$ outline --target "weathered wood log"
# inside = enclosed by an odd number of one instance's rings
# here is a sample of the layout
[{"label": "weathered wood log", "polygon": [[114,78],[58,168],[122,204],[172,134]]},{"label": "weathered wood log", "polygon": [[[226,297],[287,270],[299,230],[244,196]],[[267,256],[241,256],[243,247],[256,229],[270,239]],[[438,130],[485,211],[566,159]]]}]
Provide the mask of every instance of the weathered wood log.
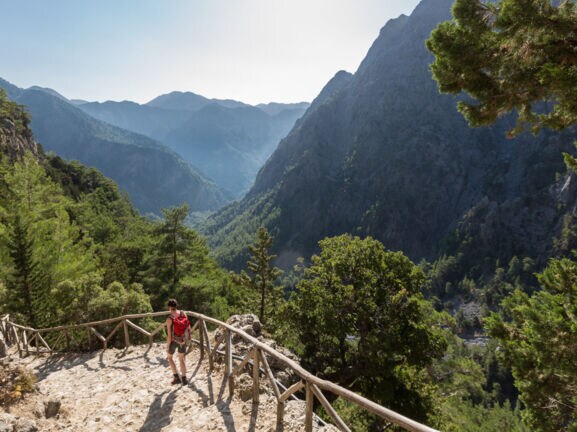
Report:
[{"label": "weathered wood log", "polygon": [[214,367],[214,362],[211,355],[211,345],[206,324],[207,323],[203,320],[201,324],[201,326],[207,350],[209,363],[209,371],[212,371]]},{"label": "weathered wood log", "polygon": [[130,320],[126,320],[126,324],[133,328],[144,335],[150,338],[151,337],[151,333],[145,330],[139,326],[135,324],[131,321]]},{"label": "weathered wood log", "polygon": [[120,321],[109,334],[106,338],[106,345],[107,347],[108,343],[112,337],[119,329],[123,324],[123,321]]},{"label": "weathered wood log", "polygon": [[225,338],[225,333],[223,333],[219,338],[215,340],[215,346],[213,347],[211,352],[210,355],[214,362],[216,354],[217,354],[219,346],[220,346]]},{"label": "weathered wood log", "polygon": [[27,330],[22,330],[22,340],[24,349],[27,356],[29,355],[29,344],[27,336]]},{"label": "weathered wood log", "polygon": [[51,348],[44,339],[39,332],[38,334],[37,332],[38,336],[38,337],[42,343],[48,350],[49,352],[53,352],[53,350]]},{"label": "weathered wood log", "polygon": [[300,390],[305,386],[303,382],[299,381],[291,386],[283,393],[281,395],[279,401],[284,402],[295,393]]},{"label": "weathered wood log", "polygon": [[305,415],[305,432],[312,432],[313,428],[313,411],[314,395],[312,391],[311,383],[307,381],[305,385],[306,400]]},{"label": "weathered wood log", "polygon": [[272,371],[266,358],[266,356],[263,352],[259,350],[259,355],[262,363],[264,367],[265,372],[270,382],[277,401],[279,401],[281,396],[280,391],[277,384]]},{"label": "weathered wood log", "polygon": [[228,379],[229,395],[232,397],[234,393],[234,382],[233,369],[232,346],[232,335],[230,329],[225,329],[225,370],[227,381]]},{"label": "weathered wood log", "polygon": [[253,353],[253,403],[259,403],[260,385],[260,370],[259,366],[260,360],[259,350],[254,348]]},{"label": "weathered wood log", "polygon": [[314,394],[324,408],[331,417],[339,429],[344,432],[351,432],[351,431],[346,424],[341,418],[336,411],[328,401],[321,391],[316,385],[312,384],[311,387]]},{"label": "weathered wood log", "polygon": [[20,343],[20,339],[18,334],[18,330],[16,327],[12,326],[11,327],[14,337],[17,346],[18,352],[20,357],[22,357],[22,353]]},{"label": "weathered wood log", "polygon": [[124,315],[120,317],[112,318],[104,320],[72,325],[67,325],[47,328],[39,329],[37,330],[42,333],[54,331],[58,331],[68,329],[74,329],[88,327],[95,327],[100,325],[109,324],[122,321],[126,319],[134,319],[151,317],[155,317],[167,315],[171,312],[165,311],[167,312],[156,312],[150,313],[134,314]]},{"label": "weathered wood log", "polygon": [[88,328],[91,333],[96,336],[97,339],[100,340],[103,345],[103,350],[106,350],[107,348],[107,344],[108,342],[106,338],[101,334],[93,327],[90,327]]},{"label": "weathered wood log", "polygon": [[164,323],[162,323],[154,329],[151,333],[152,336],[154,337],[157,333],[161,331],[161,330],[166,328],[166,324]]},{"label": "weathered wood log", "polygon": [[130,341],[129,337],[127,321],[129,320],[124,319],[122,322],[124,330],[125,346],[126,349],[130,347]]},{"label": "weathered wood log", "polygon": [[236,366],[233,371],[233,375],[238,375],[247,364],[253,356],[254,347],[252,350],[248,352],[241,362],[241,363]]},{"label": "weathered wood log", "polygon": [[200,359],[202,361],[204,354],[205,349],[204,344],[204,334],[202,326],[202,320],[200,319],[196,322],[198,322],[199,336]]}]

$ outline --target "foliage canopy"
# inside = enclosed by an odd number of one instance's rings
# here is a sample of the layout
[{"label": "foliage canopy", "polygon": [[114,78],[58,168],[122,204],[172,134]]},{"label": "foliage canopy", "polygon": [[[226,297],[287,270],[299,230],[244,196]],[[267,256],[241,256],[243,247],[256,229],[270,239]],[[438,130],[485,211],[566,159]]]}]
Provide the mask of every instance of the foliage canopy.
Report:
[{"label": "foliage canopy", "polygon": [[474,98],[476,103],[467,99],[459,102],[459,109],[472,126],[490,125],[499,117],[511,111],[518,112],[517,126],[509,132],[514,135],[528,128],[536,134],[543,126],[554,129],[561,129],[577,123],[577,50],[577,9],[574,1],[562,1],[559,7],[549,0],[501,0],[493,2],[481,0],[456,0],[452,9],[454,20],[441,23],[432,33],[426,44],[428,48],[436,57],[431,69],[441,91],[456,94],[465,92]]}]

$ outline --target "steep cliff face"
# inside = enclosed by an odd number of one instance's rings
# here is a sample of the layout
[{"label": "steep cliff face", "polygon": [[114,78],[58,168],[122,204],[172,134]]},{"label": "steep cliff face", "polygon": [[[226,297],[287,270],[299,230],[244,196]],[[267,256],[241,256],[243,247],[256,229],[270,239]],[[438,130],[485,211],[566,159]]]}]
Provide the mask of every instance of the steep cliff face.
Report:
[{"label": "steep cliff face", "polygon": [[[387,23],[354,76],[339,73],[323,91],[259,173],[255,185],[246,198],[235,207],[226,209],[214,218],[206,230],[221,251],[233,247],[226,239],[248,229],[243,220],[252,217],[266,224],[276,236],[276,250],[285,266],[297,255],[308,256],[315,251],[318,239],[345,232],[376,237],[392,250],[404,250],[412,259],[435,258],[457,227],[480,224],[486,203],[498,213],[503,230],[493,231],[492,247],[503,248],[506,241],[518,252],[533,255],[550,247],[564,210],[571,207],[572,201],[560,206],[554,192],[557,172],[565,172],[561,151],[571,151],[572,133],[556,134],[548,132],[507,141],[504,133],[512,119],[504,119],[492,128],[470,129],[456,109],[456,97],[440,95],[428,69],[433,57],[425,48],[424,42],[436,24],[449,18],[452,0],[423,0],[410,17],[402,16]],[[528,241],[521,226],[539,224],[539,218],[544,218],[544,228],[532,233]],[[260,215],[254,204],[274,211],[267,216]]]},{"label": "steep cliff face", "polygon": [[32,136],[28,136],[24,134],[19,133],[16,128],[13,120],[7,117],[1,116],[0,119],[0,153],[8,156],[10,160],[15,160],[21,158],[27,151],[36,156],[39,156],[39,149],[38,145]]},{"label": "steep cliff face", "polygon": [[22,158],[27,151],[38,158],[40,154],[40,150],[38,145],[34,139],[31,131],[29,127],[29,115],[17,105],[7,99],[7,95],[0,90],[0,154],[7,156],[12,161]]}]

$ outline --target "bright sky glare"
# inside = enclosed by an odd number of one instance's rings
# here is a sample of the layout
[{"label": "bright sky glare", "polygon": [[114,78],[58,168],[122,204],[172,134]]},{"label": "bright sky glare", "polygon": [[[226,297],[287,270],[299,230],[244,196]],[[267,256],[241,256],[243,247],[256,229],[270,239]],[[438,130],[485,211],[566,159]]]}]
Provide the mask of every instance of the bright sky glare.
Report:
[{"label": "bright sky glare", "polygon": [[97,0],[17,0],[0,2],[0,38],[3,42],[0,67],[0,77],[24,88],[34,85],[53,88],[69,98],[94,101],[129,100],[144,103],[161,94],[176,90],[194,92],[207,97],[236,99],[247,103],[311,101],[338,70],[355,71],[382,27],[389,19],[412,12],[420,0]]}]

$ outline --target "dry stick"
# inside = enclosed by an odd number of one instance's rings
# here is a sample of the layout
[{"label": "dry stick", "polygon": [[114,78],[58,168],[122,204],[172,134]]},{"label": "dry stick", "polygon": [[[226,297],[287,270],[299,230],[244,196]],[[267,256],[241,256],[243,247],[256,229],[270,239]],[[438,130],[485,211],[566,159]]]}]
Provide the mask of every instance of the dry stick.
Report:
[{"label": "dry stick", "polygon": [[229,395],[232,397],[234,393],[234,381],[233,370],[232,347],[232,341],[231,332],[229,329],[225,329],[225,348],[226,364],[225,368],[228,381],[229,389]]},{"label": "dry stick", "polygon": [[253,351],[253,403],[259,403],[260,383],[260,376],[259,361],[260,359],[259,350],[255,348]]},{"label": "dry stick", "polygon": [[206,322],[203,320],[201,325],[204,336],[208,354],[209,366],[209,371],[212,371],[214,367],[214,363],[212,358],[211,355],[211,346],[206,325]]},{"label": "dry stick", "polygon": [[259,354],[261,361],[264,366],[264,369],[267,376],[273,388],[274,393],[277,399],[277,401],[280,400],[281,395],[275,380],[274,376],[267,360],[266,357],[265,353],[259,350]]},{"label": "dry stick", "polygon": [[122,324],[122,321],[121,321],[114,327],[114,331],[113,329],[107,337],[106,335],[106,342],[104,350],[108,346],[108,342],[110,342],[110,338],[115,335],[113,334],[116,333]]},{"label": "dry stick", "polygon": [[313,423],[313,409],[314,395],[312,391],[311,384],[307,381],[305,385],[306,399],[305,422],[305,432],[312,432],[313,428],[312,429]]},{"label": "dry stick", "polygon": [[37,330],[42,333],[48,332],[89,327],[120,322],[126,319],[134,319],[152,317],[164,316],[170,314],[167,310],[166,312],[159,312],[136,314],[131,314],[109,319],[73,325],[67,325],[47,328],[39,329]]},{"label": "dry stick", "polygon": [[266,354],[259,350],[259,354],[264,367],[265,372],[273,388],[273,390],[277,399],[277,430],[282,430],[282,428],[284,417],[285,403],[280,401],[281,395],[277,384],[269,364],[266,358]]},{"label": "dry stick", "polygon": [[36,347],[36,355],[37,357],[40,353],[40,352],[39,333],[37,332],[35,332],[34,336],[34,340]]},{"label": "dry stick", "polygon": [[159,332],[163,329],[166,328],[166,324],[164,323],[162,323],[151,332],[151,336],[153,336],[153,337]]},{"label": "dry stick", "polygon": [[128,349],[130,345],[130,341],[128,331],[127,321],[126,319],[122,321],[123,323],[124,330],[125,344],[125,348]]},{"label": "dry stick", "polygon": [[58,332],[55,341],[53,343],[53,347],[54,345],[56,349],[57,348],[63,337],[63,332]]},{"label": "dry stick", "polygon": [[27,331],[25,330],[23,330],[23,343],[25,351],[27,356],[29,355],[29,345],[27,335]]},{"label": "dry stick", "polygon": [[103,344],[103,349],[106,349],[107,347],[107,339],[102,335],[93,327],[89,327],[89,329]]},{"label": "dry stick", "polygon": [[214,346],[210,355],[213,360],[214,361],[216,354],[220,345],[223,341],[225,337],[225,336],[224,332],[219,338],[215,340],[215,346]]},{"label": "dry stick", "polygon": [[44,339],[40,334],[41,333],[37,333],[38,337],[45,347],[51,352],[53,351]]},{"label": "dry stick", "polygon": [[151,334],[152,333],[150,333],[137,325],[133,323],[129,320],[126,320],[126,324],[133,328],[139,332],[150,338]]},{"label": "dry stick", "polygon": [[199,338],[200,356],[200,360],[201,362],[204,356],[204,348],[205,350],[204,343],[204,335],[202,327],[203,320],[201,318],[197,321],[199,324],[198,328],[199,332]]},{"label": "dry stick", "polygon": [[335,410],[325,397],[322,392],[318,387],[313,384],[311,384],[312,391],[317,398],[336,424],[339,429],[344,432],[351,432],[351,431]]},{"label": "dry stick", "polygon": [[247,364],[253,355],[254,348],[248,352],[239,365],[236,366],[233,371],[233,375],[238,375]]},{"label": "dry stick", "polygon": [[302,382],[304,381],[299,381],[291,386],[282,394],[279,400],[282,402],[284,402],[296,392],[301,390],[306,385]]},{"label": "dry stick", "polygon": [[22,357],[22,353],[20,339],[18,334],[18,330],[17,328],[13,326],[12,328],[15,338],[19,354],[20,357]]}]

